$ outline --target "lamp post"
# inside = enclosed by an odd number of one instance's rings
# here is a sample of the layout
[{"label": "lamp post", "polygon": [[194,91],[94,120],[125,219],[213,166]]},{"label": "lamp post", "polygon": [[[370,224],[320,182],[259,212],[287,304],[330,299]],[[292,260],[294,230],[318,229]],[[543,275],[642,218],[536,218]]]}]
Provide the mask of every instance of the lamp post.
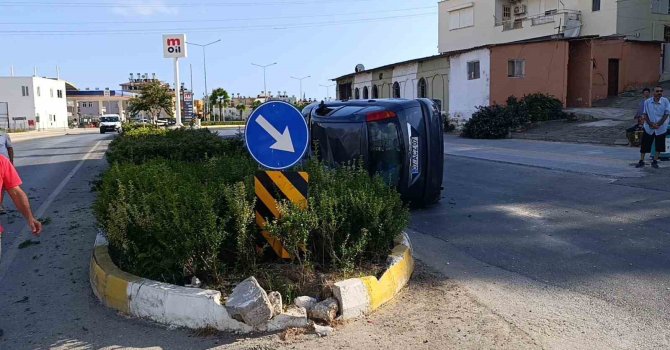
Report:
[{"label": "lamp post", "polygon": [[277,64],[277,62],[276,62],[269,64],[265,65],[261,65],[254,63],[250,63],[255,66],[260,67],[263,69],[264,83],[264,95],[267,102],[267,97],[268,93],[266,83],[266,68]]},{"label": "lamp post", "polygon": [[204,78],[205,92],[204,105],[205,109],[203,117],[207,115],[208,93],[207,84],[207,80],[206,59],[206,47],[212,45],[221,41],[221,39],[205,44],[199,44],[191,42],[187,42],[188,44],[202,47],[203,52],[203,56]]},{"label": "lamp post", "polygon": [[303,99],[303,95],[302,82],[303,80],[312,77],[309,75],[301,78],[291,76],[291,78],[299,81],[300,83],[300,93],[299,98],[301,102]]},{"label": "lamp post", "polygon": [[326,100],[330,100],[329,90],[331,86],[332,87],[336,85],[337,84],[326,85],[318,84],[322,87],[325,87],[327,92]]}]

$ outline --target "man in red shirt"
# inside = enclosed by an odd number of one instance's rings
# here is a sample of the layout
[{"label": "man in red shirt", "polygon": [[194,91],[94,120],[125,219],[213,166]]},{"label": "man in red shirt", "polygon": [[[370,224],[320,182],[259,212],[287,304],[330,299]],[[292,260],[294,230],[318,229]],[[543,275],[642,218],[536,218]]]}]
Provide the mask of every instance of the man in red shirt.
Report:
[{"label": "man in red shirt", "polygon": [[[42,224],[34,217],[30,207],[29,199],[20,186],[22,182],[16,170],[8,158],[0,154],[0,191],[7,191],[10,197],[14,203],[18,211],[23,215],[34,236],[39,236],[42,230]],[[1,256],[1,240],[4,230],[0,224],[0,258]],[[0,328],[0,337],[3,337],[3,332]]]},{"label": "man in red shirt", "polygon": [[[14,203],[17,209],[24,217],[33,234],[38,237],[42,229],[42,224],[34,217],[30,207],[29,199],[20,186],[22,182],[16,170],[8,158],[0,155],[0,190],[7,192]],[[1,240],[4,229],[0,224],[0,258],[1,256]]]}]

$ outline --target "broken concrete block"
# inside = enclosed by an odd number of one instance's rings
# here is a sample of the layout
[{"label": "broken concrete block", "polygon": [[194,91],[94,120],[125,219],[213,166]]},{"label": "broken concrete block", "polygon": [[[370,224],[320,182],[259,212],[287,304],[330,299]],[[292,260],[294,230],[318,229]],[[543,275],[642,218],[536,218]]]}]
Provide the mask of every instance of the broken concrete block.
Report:
[{"label": "broken concrete block", "polygon": [[234,288],[226,303],[226,307],[233,318],[240,319],[245,323],[251,326],[256,327],[271,319],[273,314],[273,308],[265,291],[260,286],[254,277],[250,277],[239,284]]},{"label": "broken concrete block", "polygon": [[290,306],[286,311],[281,314],[276,316],[271,320],[267,324],[266,331],[271,332],[291,328],[302,328],[306,327],[311,323],[307,317],[307,312],[304,308],[295,306]]},{"label": "broken concrete block", "polygon": [[338,300],[341,314],[343,319],[352,319],[363,315],[369,311],[370,305],[370,301],[368,291],[361,279],[354,278],[335,283],[333,290],[334,296]]},{"label": "broken concrete block", "polygon": [[316,334],[320,337],[324,337],[328,336],[332,334],[334,330],[332,327],[328,326],[321,326],[313,323],[313,327]]},{"label": "broken concrete block", "polygon": [[316,305],[318,301],[315,298],[307,296],[299,296],[301,297],[296,297],[294,300],[294,304],[299,307],[305,308],[308,311]]},{"label": "broken concrete block", "polygon": [[273,316],[275,316],[280,315],[283,311],[283,307],[282,298],[280,293],[276,291],[274,291],[268,294],[268,298],[273,309]]},{"label": "broken concrete block", "polygon": [[338,302],[334,298],[330,298],[316,304],[309,312],[309,315],[311,319],[322,321],[330,323],[337,317],[338,307]]}]

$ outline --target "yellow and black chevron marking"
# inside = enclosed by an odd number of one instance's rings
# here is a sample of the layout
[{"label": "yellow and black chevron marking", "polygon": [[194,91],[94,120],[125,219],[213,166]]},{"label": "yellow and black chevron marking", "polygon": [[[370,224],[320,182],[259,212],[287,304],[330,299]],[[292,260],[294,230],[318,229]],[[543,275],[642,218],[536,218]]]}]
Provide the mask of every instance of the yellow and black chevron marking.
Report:
[{"label": "yellow and black chevron marking", "polygon": [[[287,200],[302,208],[306,208],[308,204],[308,187],[309,175],[305,172],[265,171],[258,171],[255,177],[256,209],[256,221],[260,228],[264,228],[268,220],[278,219],[280,216],[277,203],[281,201]],[[292,258],[291,254],[284,248],[279,240],[262,229],[262,235],[269,243],[275,253],[282,259],[288,259]]]}]

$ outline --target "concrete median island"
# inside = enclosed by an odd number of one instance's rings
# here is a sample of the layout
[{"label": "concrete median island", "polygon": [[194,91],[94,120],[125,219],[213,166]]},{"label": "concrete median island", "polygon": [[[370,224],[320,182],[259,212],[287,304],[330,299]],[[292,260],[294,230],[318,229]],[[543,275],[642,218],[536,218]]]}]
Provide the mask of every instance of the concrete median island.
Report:
[{"label": "concrete median island", "polygon": [[237,285],[227,300],[222,300],[221,292],[213,290],[185,287],[145,279],[122,271],[113,262],[108,251],[108,243],[103,234],[99,232],[90,261],[90,284],[95,295],[105,306],[135,317],[149,319],[165,325],[195,329],[212,328],[222,331],[229,331],[242,333],[279,331],[284,329],[313,327],[321,335],[330,334],[316,323],[327,324],[336,319],[349,320],[369,314],[396,296],[407,283],[414,269],[411,244],[407,235],[403,233],[396,240],[396,245],[388,257],[387,266],[380,278],[370,276],[349,279],[335,283],[332,297],[321,301],[308,297],[297,297],[294,305],[282,308],[280,295],[276,292],[266,293],[252,276]]}]

